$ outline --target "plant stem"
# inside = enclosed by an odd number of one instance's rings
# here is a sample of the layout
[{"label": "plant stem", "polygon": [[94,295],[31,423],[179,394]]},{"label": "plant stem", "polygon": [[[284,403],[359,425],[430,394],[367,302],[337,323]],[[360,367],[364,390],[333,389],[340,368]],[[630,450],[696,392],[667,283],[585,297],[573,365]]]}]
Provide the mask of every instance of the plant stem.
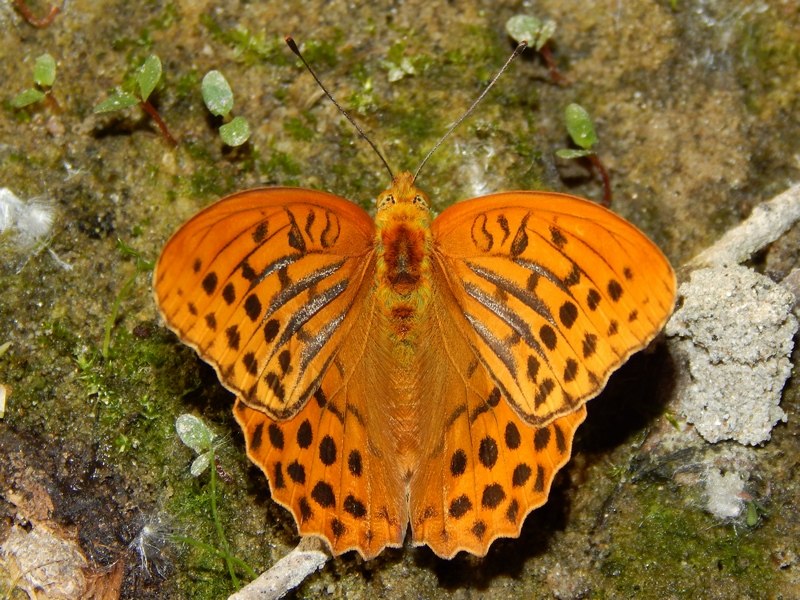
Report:
[{"label": "plant stem", "polygon": [[195,547],[213,554],[222,558],[228,558],[247,574],[248,578],[255,579],[259,575],[245,562],[235,556],[226,554],[226,552],[215,547],[190,537],[177,535],[170,535],[171,539],[177,543],[183,543]]},{"label": "plant stem", "polygon": [[168,129],[166,124],[152,104],[147,99],[139,102],[141,107],[155,122],[159,128],[163,136],[171,145],[175,146],[179,145],[177,141],[172,135]]},{"label": "plant stem", "polygon": [[609,174],[600,159],[596,154],[590,154],[588,157],[593,168],[597,170],[603,182],[603,198],[602,202],[603,206],[610,207],[612,200],[612,194]]},{"label": "plant stem", "polygon": [[62,111],[61,106],[49,90],[45,95],[45,99],[44,100],[47,105],[52,112],[57,113],[61,113]]},{"label": "plant stem", "polygon": [[212,516],[220,542],[224,551],[224,559],[233,583],[236,589],[240,588],[240,583],[235,573],[230,551],[217,510],[216,491],[216,484],[217,480],[215,464],[216,460],[215,452],[212,446],[211,451],[211,461],[212,467],[210,471],[211,504]]},{"label": "plant stem", "polygon": [[569,84],[569,80],[561,74],[553,57],[549,41],[538,50],[548,68],[551,80],[556,84],[564,86]]},{"label": "plant stem", "polygon": [[29,24],[37,28],[44,28],[50,25],[56,16],[60,11],[60,7],[56,5],[52,5],[48,13],[45,17],[39,18],[35,16],[27,5],[24,0],[14,0],[13,4],[18,11]]}]

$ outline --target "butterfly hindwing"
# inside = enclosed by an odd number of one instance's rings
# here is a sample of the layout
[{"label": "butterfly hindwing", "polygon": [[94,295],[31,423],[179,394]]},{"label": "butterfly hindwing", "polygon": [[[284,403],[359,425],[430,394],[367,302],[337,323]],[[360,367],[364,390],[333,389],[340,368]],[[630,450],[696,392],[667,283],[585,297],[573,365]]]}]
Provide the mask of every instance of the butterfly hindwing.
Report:
[{"label": "butterfly hindwing", "polygon": [[292,419],[277,421],[238,400],[233,413],[244,431],[249,458],[268,476],[273,498],[291,511],[301,534],[317,536],[325,540],[334,554],[356,549],[365,559],[373,558],[386,547],[402,545],[408,521],[408,512],[404,480],[391,435],[386,435],[392,428],[391,414],[377,408],[391,386],[384,358],[378,351],[384,330],[380,325],[373,297],[365,290],[356,300],[361,308],[358,321],[343,338],[341,350],[327,370],[320,386],[306,405]]},{"label": "butterfly hindwing", "polygon": [[675,277],[670,265],[659,249],[631,224],[606,209],[584,200],[563,194],[536,192],[509,192],[459,203],[444,211],[432,224],[434,242],[433,257],[458,306],[456,325],[466,333],[483,367],[488,370],[501,392],[528,423],[541,426],[575,410],[601,390],[611,372],[657,335],[671,311],[675,293]]},{"label": "butterfly hindwing", "polygon": [[439,405],[430,407],[421,425],[419,466],[410,482],[410,519],[414,544],[427,544],[439,556],[449,558],[463,550],[483,557],[495,538],[517,536],[528,513],[546,502],[554,476],[569,460],[575,431],[587,414],[584,406],[543,426],[533,426],[519,416],[480,360],[467,334],[456,327],[455,299],[447,289],[437,289],[426,332],[437,361],[421,369],[420,393],[425,397],[438,398]]},{"label": "butterfly hindwing", "polygon": [[222,383],[251,406],[262,410],[275,419],[295,415],[319,386],[321,377],[339,349],[339,341],[358,316],[351,313],[355,298],[374,267],[374,223],[367,213],[351,202],[323,192],[290,188],[267,188],[241,192],[220,200],[191,219],[173,235],[161,254],[154,279],[157,303],[169,327],[218,371]]}]

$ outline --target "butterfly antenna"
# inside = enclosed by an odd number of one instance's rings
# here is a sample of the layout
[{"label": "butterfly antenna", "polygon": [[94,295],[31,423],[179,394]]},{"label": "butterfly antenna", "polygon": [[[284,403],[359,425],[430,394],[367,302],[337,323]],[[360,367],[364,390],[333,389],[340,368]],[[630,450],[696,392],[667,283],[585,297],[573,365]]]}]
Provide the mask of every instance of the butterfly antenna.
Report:
[{"label": "butterfly antenna", "polygon": [[328,98],[345,118],[352,124],[359,134],[370,146],[378,156],[389,173],[391,178],[394,178],[392,170],[383,156],[377,147],[345,109],[340,105],[324,85],[306,60],[302,55],[297,45],[291,36],[286,36],[285,41],[293,53],[298,57],[322,90]]},{"label": "butterfly antenna", "polygon": [[462,122],[467,119],[493,86],[510,65],[512,61],[516,58],[526,49],[528,45],[526,41],[522,41],[517,46],[511,55],[500,69],[491,80],[483,91],[462,116],[455,121],[447,131],[432,148],[424,158],[417,169],[414,174],[414,180],[416,180],[418,175],[423,167],[432,155]]}]

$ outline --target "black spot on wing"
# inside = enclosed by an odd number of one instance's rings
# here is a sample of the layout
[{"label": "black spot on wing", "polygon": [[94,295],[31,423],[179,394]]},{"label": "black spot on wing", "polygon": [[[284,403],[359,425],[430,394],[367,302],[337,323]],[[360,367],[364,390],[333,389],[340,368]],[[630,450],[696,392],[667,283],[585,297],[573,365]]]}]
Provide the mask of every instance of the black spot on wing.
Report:
[{"label": "black spot on wing", "polygon": [[287,236],[287,241],[290,247],[291,247],[303,254],[307,253],[307,247],[301,230],[297,223],[294,214],[289,210],[285,210],[289,219],[289,230]]},{"label": "black spot on wing", "polygon": [[527,224],[530,214],[526,214],[523,218],[511,244],[510,251],[512,258],[516,258],[524,252],[528,246],[529,240],[527,232]]},{"label": "black spot on wing", "polygon": [[211,295],[215,290],[217,286],[218,282],[218,278],[215,272],[212,271],[207,274],[202,281],[202,287],[207,295]]},{"label": "black spot on wing", "polygon": [[493,237],[486,227],[487,223],[487,216],[483,213],[475,217],[471,229],[471,238],[474,245],[482,252],[490,252],[494,244],[494,239]]}]

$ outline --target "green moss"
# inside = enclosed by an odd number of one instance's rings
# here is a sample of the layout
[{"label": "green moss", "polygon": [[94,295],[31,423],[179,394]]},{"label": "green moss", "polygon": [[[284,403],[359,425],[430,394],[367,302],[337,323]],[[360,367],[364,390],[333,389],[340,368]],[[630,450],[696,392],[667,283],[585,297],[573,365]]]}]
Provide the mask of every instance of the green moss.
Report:
[{"label": "green moss", "polygon": [[198,97],[201,81],[201,76],[196,68],[192,68],[187,71],[181,72],[170,82],[173,91],[179,100],[187,100],[194,99]]},{"label": "green moss", "polygon": [[290,117],[285,120],[283,124],[284,131],[292,138],[297,141],[313,141],[317,136],[317,132],[312,128],[316,120],[312,115],[307,113],[300,117]]},{"label": "green moss", "polygon": [[285,44],[283,40],[277,37],[267,37],[263,31],[255,34],[243,26],[238,26],[231,28],[225,28],[210,13],[205,13],[200,16],[200,21],[207,31],[215,40],[228,46],[234,50],[241,61],[248,65],[253,65],[265,62],[284,66],[289,64],[288,53],[284,51]]},{"label": "green moss", "polygon": [[378,106],[378,100],[375,95],[373,78],[371,73],[364,64],[359,63],[352,66],[350,74],[358,83],[359,87],[352,91],[347,98],[347,104],[350,111],[363,115],[367,114],[376,110]]},{"label": "green moss", "polygon": [[149,22],[153,29],[162,31],[168,29],[178,21],[181,15],[177,4],[173,2],[168,2],[161,10],[156,12],[155,16]]},{"label": "green moss", "polygon": [[336,66],[339,62],[340,58],[348,58],[342,56],[342,51],[339,46],[344,38],[343,31],[336,29],[331,38],[322,40],[318,39],[296,40],[295,41],[302,44],[301,50],[308,63],[316,70],[326,67],[330,68]]},{"label": "green moss", "polygon": [[[800,36],[795,22],[786,19],[778,14],[779,8],[772,8],[765,11],[758,11],[749,18],[737,19],[737,24],[741,59],[737,66],[737,79],[746,92],[746,104],[754,112],[760,114],[766,111],[773,114],[778,108],[793,112],[800,110],[800,84],[796,75],[800,69]],[[794,82],[787,87],[787,82]]]},{"label": "green moss", "polygon": [[271,181],[277,181],[284,185],[298,185],[300,181],[296,178],[303,172],[301,165],[287,153],[276,150],[272,150],[269,157],[259,165],[259,169],[262,174],[268,176]]},{"label": "green moss", "polygon": [[704,597],[710,581],[715,581],[715,590],[736,589],[741,597],[767,597],[771,581],[769,558],[764,551],[764,540],[760,531],[714,521],[712,517],[698,508],[685,505],[681,495],[658,485],[637,486],[636,508],[628,507],[645,515],[626,530],[618,530],[611,546],[611,553],[601,566],[601,572],[608,578],[607,597],[625,597],[658,598],[677,596],[682,597]]}]

